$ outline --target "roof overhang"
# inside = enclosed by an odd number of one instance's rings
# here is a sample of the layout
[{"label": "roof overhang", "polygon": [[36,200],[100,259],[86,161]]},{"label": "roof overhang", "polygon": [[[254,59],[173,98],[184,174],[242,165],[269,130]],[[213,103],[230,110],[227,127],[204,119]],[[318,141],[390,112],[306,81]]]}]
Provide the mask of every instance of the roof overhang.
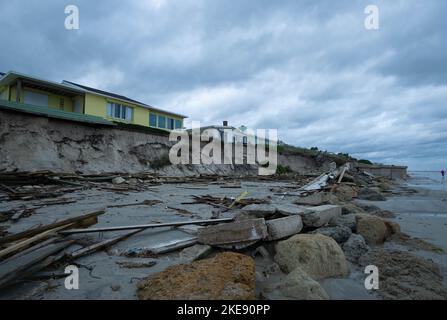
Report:
[{"label": "roof overhang", "polygon": [[[91,94],[101,96],[109,99],[121,101],[124,103],[136,105],[145,108],[158,112],[183,118],[188,118],[188,116],[171,112],[162,109],[156,108],[150,105],[145,104],[136,102],[137,101],[129,101],[115,97],[114,96],[101,93],[82,88],[83,91]],[[63,84],[75,88],[80,88],[75,84],[65,80],[64,79]]]},{"label": "roof overhang", "polygon": [[77,95],[85,93],[85,90],[83,90],[55,82],[50,81],[27,75],[16,72],[10,71],[0,78],[0,86],[5,85],[11,85],[15,84],[18,80],[22,80],[22,85],[37,89],[50,89],[53,91],[63,94]]}]

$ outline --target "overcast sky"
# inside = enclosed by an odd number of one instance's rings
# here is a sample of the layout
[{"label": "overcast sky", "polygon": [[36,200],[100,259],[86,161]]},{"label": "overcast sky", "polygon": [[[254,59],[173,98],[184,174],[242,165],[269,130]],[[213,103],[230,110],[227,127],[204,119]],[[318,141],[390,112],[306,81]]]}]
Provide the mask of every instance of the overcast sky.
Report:
[{"label": "overcast sky", "polygon": [[[93,1],[35,0],[1,1],[0,19],[0,71],[13,70],[57,81],[65,79],[122,94],[160,108],[188,115],[192,119],[208,125],[228,120],[234,126],[246,125],[252,128],[278,128],[280,139],[290,144],[307,147],[317,146],[323,150],[349,153],[357,157],[389,164],[407,164],[412,169],[440,169],[447,166],[447,18],[447,0],[336,1],[190,0],[144,0],[139,1],[97,0]],[[64,26],[64,7],[70,4],[77,5],[80,11],[80,29],[68,31]],[[377,5],[380,11],[379,31],[366,30],[364,9],[369,4]]]}]

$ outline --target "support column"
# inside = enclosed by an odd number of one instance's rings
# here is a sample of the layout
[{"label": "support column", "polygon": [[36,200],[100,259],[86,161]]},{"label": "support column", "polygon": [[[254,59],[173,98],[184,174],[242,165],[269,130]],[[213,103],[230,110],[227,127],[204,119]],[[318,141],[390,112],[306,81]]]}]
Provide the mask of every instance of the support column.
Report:
[{"label": "support column", "polygon": [[18,102],[19,104],[21,95],[22,89],[22,83],[21,79],[19,79],[17,80],[16,91],[16,102]]}]

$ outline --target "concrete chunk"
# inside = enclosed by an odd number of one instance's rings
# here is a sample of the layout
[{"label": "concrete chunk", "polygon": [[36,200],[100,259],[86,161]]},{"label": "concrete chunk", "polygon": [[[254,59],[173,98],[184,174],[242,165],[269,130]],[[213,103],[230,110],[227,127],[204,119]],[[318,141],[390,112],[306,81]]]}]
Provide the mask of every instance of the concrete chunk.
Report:
[{"label": "concrete chunk", "polygon": [[289,216],[292,215],[302,215],[306,213],[310,212],[308,209],[301,206],[296,205],[292,204],[277,204],[276,206],[275,204],[276,212],[278,213]]},{"label": "concrete chunk", "polygon": [[268,232],[268,236],[267,240],[276,240],[284,238],[298,233],[303,229],[303,224],[301,216],[297,215],[266,221]]},{"label": "concrete chunk", "polygon": [[251,204],[242,208],[241,212],[243,213],[250,214],[250,216],[252,216],[256,218],[263,218],[267,216],[275,214],[276,210],[276,206],[269,204]]},{"label": "concrete chunk", "polygon": [[190,262],[204,258],[208,255],[209,255],[212,250],[212,246],[198,244],[191,247],[185,249],[181,251],[180,256],[183,260]]},{"label": "concrete chunk", "polygon": [[331,200],[331,196],[329,193],[323,192],[317,192],[319,193],[314,193],[308,196],[298,198],[298,200],[294,203],[301,205],[320,205],[327,202]]},{"label": "concrete chunk", "polygon": [[321,206],[310,208],[311,212],[303,215],[302,218],[305,226],[314,227],[321,227],[327,224],[333,218],[338,217],[342,215],[342,210],[341,206],[335,205],[324,205]]},{"label": "concrete chunk", "polygon": [[243,243],[261,240],[268,236],[267,227],[264,219],[243,220],[232,223],[228,223],[211,226],[206,227],[198,231],[198,235],[199,243],[211,245],[213,246],[220,245]]}]

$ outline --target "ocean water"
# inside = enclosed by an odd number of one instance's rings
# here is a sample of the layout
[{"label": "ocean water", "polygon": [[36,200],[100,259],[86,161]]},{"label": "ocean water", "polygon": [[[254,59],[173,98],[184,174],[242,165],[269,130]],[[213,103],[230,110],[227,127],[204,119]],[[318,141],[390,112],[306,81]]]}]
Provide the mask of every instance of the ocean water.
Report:
[{"label": "ocean water", "polygon": [[440,172],[426,171],[409,171],[408,173],[410,177],[407,181],[409,187],[410,186],[417,187],[421,187],[433,190],[440,190],[447,191],[447,172],[446,176],[443,180]]}]

